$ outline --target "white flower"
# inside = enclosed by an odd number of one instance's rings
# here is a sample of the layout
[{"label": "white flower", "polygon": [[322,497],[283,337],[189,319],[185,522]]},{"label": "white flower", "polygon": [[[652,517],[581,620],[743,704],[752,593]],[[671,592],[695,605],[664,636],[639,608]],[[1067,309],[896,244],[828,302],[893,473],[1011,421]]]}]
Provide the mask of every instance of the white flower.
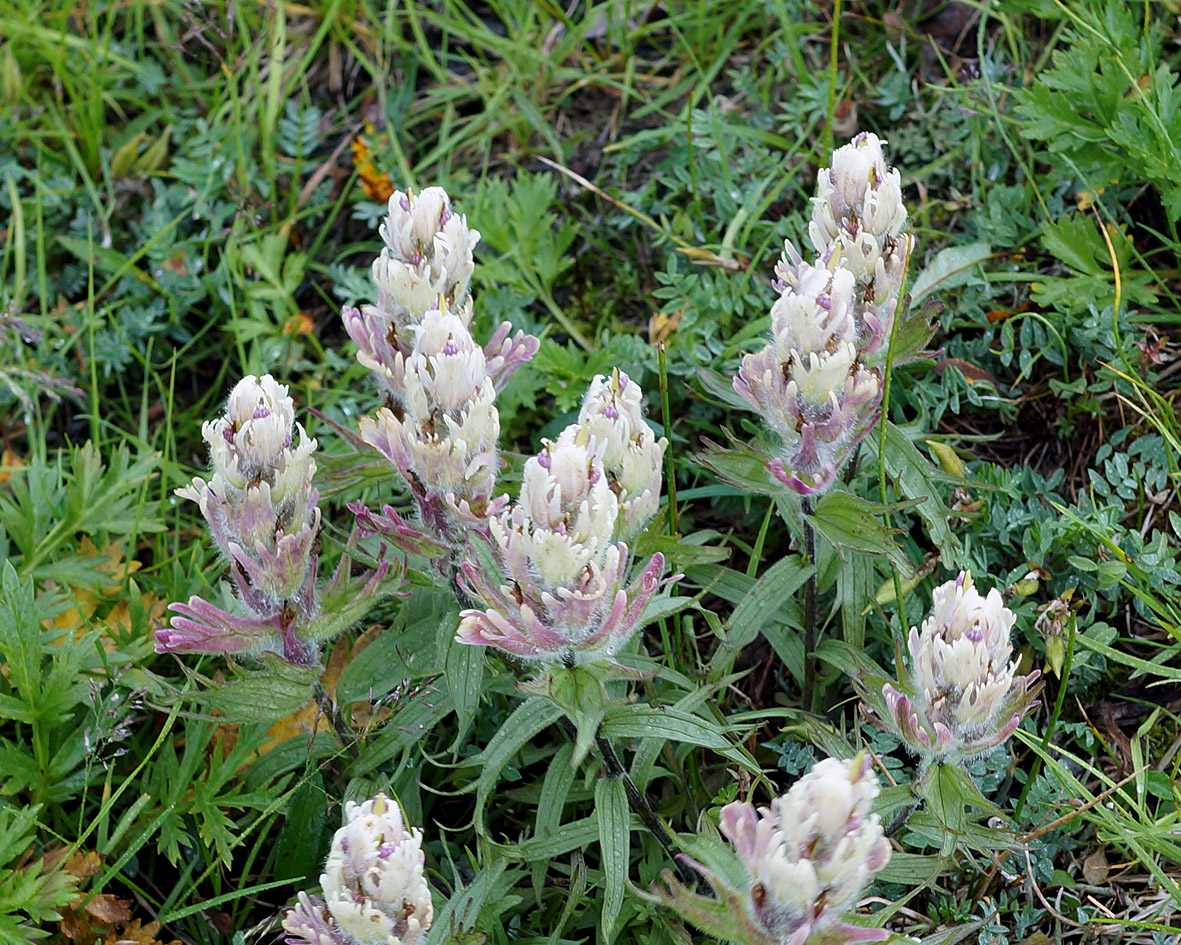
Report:
[{"label": "white flower", "polygon": [[721,811],[721,832],[733,842],[751,878],[750,910],[762,931],[777,941],[802,942],[818,931],[841,927],[842,914],[853,908],[870,877],[889,861],[891,850],[877,818],[869,809],[880,790],[867,757],[860,756],[846,763],[831,758],[820,762],[768,808],[755,809],[750,803],[734,802]]},{"label": "white flower", "polygon": [[849,250],[860,234],[867,233],[876,240],[898,236],[907,219],[898,170],[887,167],[882,149],[884,142],[871,133],[863,133],[833,153],[831,167],[819,170],[810,235],[817,252],[823,254],[831,242],[844,235]]},{"label": "white flower", "polygon": [[628,540],[655,514],[659,505],[663,454],[669,442],[664,437],[657,439],[643,418],[642,391],[625,373],[615,369],[610,376],[597,375],[587,390],[578,418],[593,439],[601,445],[603,467],[611,487],[619,501],[618,533]]},{"label": "white flower", "polygon": [[416,828],[406,829],[400,809],[382,794],[361,804],[346,803],[346,822],[336,833],[320,880],[327,907],[340,931],[360,945],[415,945],[430,926],[433,915],[433,902],[425,878],[421,831]]},{"label": "white flower", "polygon": [[389,198],[387,217],[379,230],[386,246],[372,265],[372,278],[378,289],[378,308],[391,314],[395,324],[402,328],[417,321],[440,300],[453,311],[471,316],[466,304],[470,279],[474,269],[473,251],[480,233],[468,227],[464,216],[453,213],[446,192],[440,187],[429,187],[416,196],[398,191]]},{"label": "white flower", "polygon": [[495,483],[499,426],[494,387],[486,368],[485,356],[459,317],[438,309],[426,312],[420,324],[413,326],[414,344],[405,362],[403,397],[399,412],[383,407],[374,418],[363,418],[359,425],[362,439],[382,452],[410,484],[419,501],[425,522],[441,537],[453,537],[460,520],[486,515]]},{"label": "white flower", "polygon": [[[292,442],[292,429],[294,422],[294,405],[286,386],[278,383],[269,374],[259,378],[248,376],[239,381],[230,394],[223,416],[202,425],[202,434],[209,446],[215,472],[236,489],[244,489],[248,484],[272,473],[280,466],[296,458],[286,454]],[[297,450],[298,456],[309,456],[315,448],[315,441],[308,441],[300,426],[301,443]]]},{"label": "white flower", "polygon": [[932,713],[948,724],[953,732],[972,737],[984,731],[1000,709],[1012,687],[1017,669],[1017,661],[1009,662],[1012,651],[1010,635],[1017,616],[1004,605],[1000,594],[994,587],[986,597],[979,594],[966,571],[955,580],[947,582],[934,590],[932,614],[923,622],[922,629],[912,628],[908,639],[915,681]]},{"label": "white flower", "polygon": [[600,445],[581,426],[571,425],[565,429],[555,442],[547,443],[541,453],[527,461],[524,469],[519,503],[491,526],[498,544],[508,547],[510,532],[514,532],[521,552],[530,560],[532,568],[546,587],[555,588],[574,585],[582,571],[591,565],[598,569],[602,568],[614,534],[618,512],[618,501],[603,471]]},{"label": "white flower", "polygon": [[314,454],[317,444],[294,419],[294,405],[286,387],[268,375],[244,377],[232,390],[222,417],[203,425],[202,432],[210,451],[214,473],[209,480],[196,476],[189,485],[176,490],[176,495],[198,502],[220,552],[231,562],[230,572],[243,602],[258,615],[270,616],[286,606],[310,615],[315,609],[316,538],[320,521],[318,495],[312,483],[316,467]]}]

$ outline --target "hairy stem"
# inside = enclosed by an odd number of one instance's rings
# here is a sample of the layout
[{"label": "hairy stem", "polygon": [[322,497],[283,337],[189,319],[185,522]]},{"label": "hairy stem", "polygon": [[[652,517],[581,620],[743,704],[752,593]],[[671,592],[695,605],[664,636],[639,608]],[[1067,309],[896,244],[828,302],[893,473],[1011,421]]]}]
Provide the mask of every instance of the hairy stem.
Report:
[{"label": "hairy stem", "polygon": [[920,763],[914,779],[911,784],[912,800],[902,807],[884,829],[885,837],[892,837],[901,830],[909,818],[922,804],[922,798],[914,789],[927,778],[930,770],[930,760],[924,759]]}]

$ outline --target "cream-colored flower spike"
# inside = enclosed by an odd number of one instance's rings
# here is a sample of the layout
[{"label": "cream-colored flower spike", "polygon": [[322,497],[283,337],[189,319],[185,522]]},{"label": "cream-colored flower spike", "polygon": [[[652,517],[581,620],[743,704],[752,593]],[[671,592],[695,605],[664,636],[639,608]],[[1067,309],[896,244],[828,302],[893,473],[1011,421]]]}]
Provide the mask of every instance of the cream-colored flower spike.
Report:
[{"label": "cream-colored flower spike", "polygon": [[571,425],[539,454],[526,462],[518,506],[492,525],[492,532],[498,543],[508,546],[515,535],[544,585],[556,588],[573,585],[588,565],[601,569],[615,530],[619,502],[609,485],[602,466],[602,448],[583,427]]},{"label": "cream-colored flower spike", "polygon": [[659,508],[663,454],[669,443],[665,437],[657,438],[643,418],[642,390],[624,373],[615,368],[610,376],[599,375],[594,378],[584,398],[578,419],[595,441],[601,444],[603,468],[619,502],[619,514],[616,531],[617,537],[630,541]]},{"label": "cream-colored flower spike", "polygon": [[773,340],[760,351],[746,355],[733,382],[734,390],[756,410],[781,440],[781,449],[766,467],[775,478],[803,496],[821,494],[831,487],[855,448],[875,420],[882,393],[878,373],[863,366],[857,359],[853,277],[848,270],[798,262],[771,311]]},{"label": "cream-colored flower spike", "polygon": [[932,612],[919,628],[913,627],[908,636],[909,668],[899,659],[898,682],[884,681],[880,688],[883,703],[876,708],[880,722],[893,730],[917,753],[933,761],[954,761],[972,757],[997,746],[1011,735],[1026,712],[1034,706],[1040,673],[1035,671],[1026,676],[1017,676],[1017,661],[1012,660],[1011,631],[1016,619],[994,587],[986,596],[977,591],[968,572],[961,572],[958,578],[934,589]]},{"label": "cream-colored flower spike", "polygon": [[[866,356],[879,352],[889,337],[897,310],[904,276],[914,241],[912,236],[903,232],[908,216],[902,196],[899,171],[887,167],[881,139],[869,132],[861,134],[832,154],[831,166],[819,170],[809,237],[822,264],[845,267],[853,274],[856,284],[856,316],[858,349]],[[792,276],[799,263],[799,255],[789,242],[775,271],[782,283],[793,286]]]},{"label": "cream-colored flower spike", "polygon": [[[669,890],[653,889],[662,899],[700,928],[725,940],[752,945],[804,945],[807,941],[832,945],[888,939],[887,931],[849,925],[845,921],[872,875],[887,864],[892,851],[876,816],[869,811],[879,790],[868,756],[862,755],[846,762],[828,758],[818,763],[785,794],[758,811],[749,803],[737,802],[726,805],[720,815],[720,830],[733,844],[750,880],[747,888],[732,889],[720,875],[690,860],[715,890],[716,899],[709,899],[681,885],[668,870],[664,873]],[[726,902],[729,912],[723,916],[715,903]]]},{"label": "cream-colored flower spike", "polygon": [[210,450],[213,472],[211,478],[197,477],[175,494],[198,503],[216,544],[227,561],[237,600],[251,613],[229,613],[194,595],[187,603],[175,602],[171,626],[156,631],[156,647],[159,652],[256,653],[268,648],[294,664],[314,663],[317,647],[299,635],[296,623],[308,624],[318,613],[316,584],[320,517],[314,485],[316,443],[295,420],[294,405],[286,386],[268,376],[246,376],[234,387],[222,416],[203,425],[202,431]]},{"label": "cream-colored flower spike", "polygon": [[414,343],[405,365],[401,411],[383,407],[374,418],[362,418],[359,424],[361,438],[380,451],[401,473],[419,502],[421,518],[433,534],[448,540],[460,540],[464,526],[482,522],[496,509],[492,494],[496,478],[499,422],[493,383],[488,373],[484,352],[476,345],[461,318],[437,308],[426,313],[421,323],[413,327]]},{"label": "cream-colored flower spike", "polygon": [[467,305],[469,283],[474,269],[473,251],[479,240],[479,232],[468,227],[465,216],[453,213],[448,196],[442,188],[430,186],[416,195],[398,191],[389,198],[387,217],[379,230],[386,246],[372,265],[372,277],[379,293],[378,306],[392,315],[399,329],[415,323],[441,298],[450,309],[470,322],[470,310]]},{"label": "cream-colored flower spike", "polygon": [[284,929],[294,937],[288,941],[304,941],[317,945],[417,945],[430,927],[433,916],[433,902],[424,874],[421,830],[405,826],[400,809],[382,793],[362,804],[346,803],[346,822],[336,833],[320,880],[325,902],[301,894],[298,906],[284,919]]}]

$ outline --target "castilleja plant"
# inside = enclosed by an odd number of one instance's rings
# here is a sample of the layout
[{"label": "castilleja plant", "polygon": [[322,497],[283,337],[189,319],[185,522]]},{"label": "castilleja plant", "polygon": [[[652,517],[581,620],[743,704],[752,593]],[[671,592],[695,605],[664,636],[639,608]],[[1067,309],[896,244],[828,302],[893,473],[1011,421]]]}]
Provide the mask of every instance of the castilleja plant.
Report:
[{"label": "castilleja plant", "polygon": [[655,553],[632,584],[625,584],[630,562],[629,545],[619,540],[621,508],[630,516],[623,528],[636,532],[658,504],[660,460],[665,446],[643,426],[639,389],[620,371],[595,379],[583,405],[585,421],[571,425],[525,464],[519,499],[490,522],[490,536],[472,543],[468,559],[460,563],[458,582],[467,595],[484,608],[463,610],[456,638],[460,643],[493,647],[537,668],[537,678],[521,686],[525,691],[549,697],[569,713],[579,727],[578,755],[585,751],[609,702],[604,686],[608,679],[635,675],[612,658],[637,627],[647,603],[663,583],[664,557]]},{"label": "castilleja plant", "polygon": [[350,506],[364,532],[377,533],[405,551],[442,559],[462,546],[463,532],[469,528],[486,529],[487,519],[501,508],[491,497],[498,465],[496,449],[499,421],[494,402],[496,390],[537,351],[539,340],[520,331],[513,335],[508,321],[500,325],[484,348],[477,346],[470,332],[473,307],[469,290],[479,232],[469,228],[464,217],[453,212],[444,190],[432,186],[416,196],[400,192],[392,195],[381,231],[385,246],[371,268],[377,303],[343,309],[342,318],[350,336],[358,346],[358,360],[370,370],[383,391],[385,404],[376,417],[361,421],[362,438],[381,452],[402,475],[419,507],[418,522],[406,522],[390,504],[375,513],[359,503]]},{"label": "castilleja plant", "polygon": [[[834,261],[854,276],[854,315],[859,353],[870,361],[885,359],[886,347],[901,301],[902,286],[914,242],[912,235],[903,233],[908,216],[902,197],[899,171],[887,167],[880,138],[866,131],[833,153],[830,167],[820,169],[808,236],[818,257],[827,263]],[[789,242],[775,274],[787,286],[793,286],[800,259]]]},{"label": "castilleja plant", "polygon": [[853,274],[846,269],[800,263],[792,272],[790,282],[771,310],[773,340],[763,350],[746,356],[734,381],[734,390],[760,414],[781,441],[780,453],[766,464],[773,478],[802,496],[813,496],[829,490],[858,443],[876,420],[882,385],[876,372],[857,361]]},{"label": "castilleja plant", "polygon": [[[171,626],[155,632],[157,652],[246,654],[274,653],[292,665],[315,665],[320,642],[358,620],[389,567],[384,562],[351,590],[346,589],[348,567],[344,561],[327,591],[334,604],[324,609],[316,586],[319,545],[318,491],[313,487],[316,443],[294,419],[294,405],[286,387],[266,375],[245,377],[233,389],[222,417],[204,424],[202,431],[210,450],[213,472],[209,479],[196,477],[176,495],[196,501],[226,562],[235,601],[227,610],[194,595],[187,603],[173,603]],[[351,602],[336,600],[344,593]]]},{"label": "castilleja plant", "polygon": [[360,437],[387,458],[405,479],[419,505],[421,520],[427,531],[453,545],[462,541],[464,527],[481,524],[508,501],[492,497],[498,463],[497,442],[500,427],[492,379],[488,373],[484,353],[474,342],[465,324],[456,316],[436,309],[429,311],[413,329],[414,341],[405,363],[402,403],[380,409],[376,417],[361,419]]},{"label": "castilleja plant", "polygon": [[850,925],[846,920],[873,874],[885,867],[892,852],[876,816],[869,811],[879,789],[868,757],[861,755],[847,762],[826,758],[769,806],[757,810],[749,803],[737,802],[726,805],[720,813],[720,831],[734,846],[742,868],[711,869],[684,856],[712,887],[715,899],[691,890],[666,870],[663,875],[667,888],[654,883],[652,893],[705,933],[724,941],[752,945],[841,945],[854,942],[881,941],[889,937],[888,931]]},{"label": "castilleja plant", "polygon": [[382,794],[362,803],[346,802],[346,822],[336,833],[320,881],[323,899],[300,892],[297,906],[288,912],[283,921],[289,945],[416,945],[424,939],[433,917],[433,902],[425,879],[421,829],[406,827],[399,807]]},{"label": "castilleja plant", "polygon": [[968,572],[963,573],[935,589],[931,614],[920,627],[909,630],[907,659],[898,644],[897,682],[868,673],[855,680],[873,719],[894,733],[926,763],[962,762],[1000,745],[1014,732],[1025,714],[1037,705],[1036,696],[1041,686],[1038,670],[1019,677],[1009,636],[1016,618],[994,587],[985,597],[976,590]]}]

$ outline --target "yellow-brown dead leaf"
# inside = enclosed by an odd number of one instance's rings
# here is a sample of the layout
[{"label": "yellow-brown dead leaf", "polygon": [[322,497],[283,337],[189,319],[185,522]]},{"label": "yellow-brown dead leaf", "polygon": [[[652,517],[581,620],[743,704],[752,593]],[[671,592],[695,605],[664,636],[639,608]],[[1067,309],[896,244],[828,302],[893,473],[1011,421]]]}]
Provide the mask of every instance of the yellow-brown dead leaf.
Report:
[{"label": "yellow-brown dead leaf", "polygon": [[156,937],[160,929],[160,923],[156,920],[143,925],[140,919],[133,920],[121,933],[112,933],[104,939],[103,945],[181,945],[180,940],[173,940],[167,943],[160,942]]},{"label": "yellow-brown dead leaf", "polygon": [[372,152],[365,138],[359,134],[354,137],[351,148],[353,161],[366,196],[375,202],[385,203],[395,191],[389,175],[378,169],[372,159]]}]

